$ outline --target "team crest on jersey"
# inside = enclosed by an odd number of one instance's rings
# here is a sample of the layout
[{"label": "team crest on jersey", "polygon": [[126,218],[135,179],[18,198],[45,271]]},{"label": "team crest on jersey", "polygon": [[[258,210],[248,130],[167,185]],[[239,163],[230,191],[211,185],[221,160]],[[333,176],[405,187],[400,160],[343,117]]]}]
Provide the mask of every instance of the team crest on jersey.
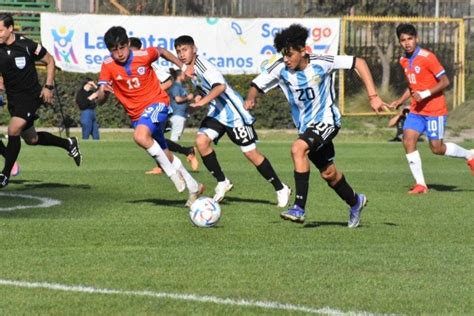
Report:
[{"label": "team crest on jersey", "polygon": [[144,75],[146,71],[146,68],[143,66],[139,67],[138,67],[137,71],[139,75]]},{"label": "team crest on jersey", "polygon": [[420,68],[419,66],[415,66],[415,68],[414,68],[416,73],[419,74],[421,69]]},{"label": "team crest on jersey", "polygon": [[16,66],[20,69],[23,69],[26,65],[26,58],[24,57],[15,57],[15,62]]},{"label": "team crest on jersey", "polygon": [[321,79],[319,75],[314,75],[311,79],[311,83],[314,84],[319,84],[321,81]]}]

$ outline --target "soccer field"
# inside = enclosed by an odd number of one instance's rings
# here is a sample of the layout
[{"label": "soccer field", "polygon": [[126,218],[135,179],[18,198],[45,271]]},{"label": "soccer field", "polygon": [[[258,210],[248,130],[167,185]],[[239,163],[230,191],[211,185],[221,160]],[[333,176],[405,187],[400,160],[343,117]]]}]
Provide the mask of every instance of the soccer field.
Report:
[{"label": "soccer field", "polygon": [[[362,214],[361,227],[352,230],[347,228],[348,208],[312,169],[306,222],[302,225],[280,220],[273,188],[226,138],[216,149],[223,169],[235,185],[221,204],[222,217],[216,228],[204,229],[193,227],[184,206],[187,196],[176,192],[171,182],[163,175],[144,175],[154,162],[132,142],[130,134],[125,134],[98,142],[82,141],[83,165],[78,169],[64,151],[55,148],[23,146],[20,158],[22,173],[0,192],[0,314],[147,314],[180,315],[198,314],[263,315],[363,313],[418,314],[471,314],[474,309],[473,237],[474,181],[464,161],[430,155],[426,142],[419,145],[430,193],[420,196],[407,196],[412,180],[401,144],[384,142],[336,142],[336,163],[356,190],[366,194],[369,202]],[[270,160],[284,182],[293,187],[293,169],[289,152],[293,135],[277,134],[262,140],[258,147]],[[202,165],[195,177],[208,186],[205,195],[212,196],[215,182]]]}]

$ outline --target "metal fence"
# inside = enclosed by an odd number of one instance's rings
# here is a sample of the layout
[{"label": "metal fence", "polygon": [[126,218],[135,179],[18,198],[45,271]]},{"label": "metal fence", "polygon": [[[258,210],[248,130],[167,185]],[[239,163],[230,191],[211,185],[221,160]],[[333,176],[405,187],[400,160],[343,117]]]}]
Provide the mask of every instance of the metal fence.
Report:
[{"label": "metal fence", "polygon": [[[380,91],[386,95],[401,95],[407,88],[405,77],[398,64],[399,58],[403,53],[395,34],[396,26],[402,22],[414,24],[417,29],[420,46],[434,52],[444,67],[451,82],[450,97],[452,106],[455,107],[465,101],[465,73],[466,69],[465,46],[465,25],[463,19],[453,19],[447,18],[441,19],[414,17],[410,18],[404,17],[343,17],[341,31],[341,54],[360,56],[367,60]],[[346,104],[347,96],[356,93],[361,83],[356,75],[346,75],[341,71],[339,81],[340,97],[339,104],[344,115],[364,115],[372,113],[366,101],[366,108],[360,107],[356,104]]]},{"label": "metal fence", "polygon": [[[128,10],[129,14],[148,15],[210,16],[243,17],[325,17],[349,15],[377,15],[386,16],[390,15],[409,16],[426,16],[433,17],[440,16],[456,18],[468,15],[471,9],[470,0],[390,0],[384,1],[362,0],[241,0],[100,0],[96,0],[98,4],[98,13],[120,13],[117,4]],[[64,2],[82,2],[75,0],[57,0]]]}]

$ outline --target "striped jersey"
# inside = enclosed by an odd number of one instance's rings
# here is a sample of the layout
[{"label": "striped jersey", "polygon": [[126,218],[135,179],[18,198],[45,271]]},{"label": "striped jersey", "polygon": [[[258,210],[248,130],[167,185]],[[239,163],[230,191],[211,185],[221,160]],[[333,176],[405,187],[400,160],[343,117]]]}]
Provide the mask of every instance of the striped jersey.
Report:
[{"label": "striped jersey", "polygon": [[[411,91],[421,91],[429,89],[435,86],[441,77],[446,74],[444,67],[440,63],[435,55],[428,50],[417,47],[410,57],[404,56],[400,58],[400,64],[403,69]],[[447,115],[448,112],[445,97],[443,91],[442,91],[418,102],[412,97],[410,108],[411,113],[430,116],[440,116]]]},{"label": "striped jersey", "polygon": [[152,104],[163,103],[169,106],[169,98],[166,92],[161,89],[158,79],[151,65],[159,56],[158,50],[154,47],[134,51],[130,51],[130,56],[124,65],[115,62],[111,56],[104,60],[99,77],[99,86],[107,83],[112,84],[115,96],[123,106],[132,121],[138,120],[145,109]]},{"label": "striped jersey", "polygon": [[195,60],[194,69],[194,75],[192,81],[193,85],[199,90],[201,90],[207,95],[216,84],[225,84],[226,88],[224,92],[212,101],[210,102],[207,116],[215,119],[224,125],[231,128],[254,124],[255,118],[245,109],[243,99],[240,94],[233,90],[216,67],[205,58],[198,55]]},{"label": "striped jersey", "polygon": [[287,67],[281,58],[272,64],[263,72],[252,81],[254,85],[264,93],[279,85],[288,100],[291,110],[292,118],[299,134],[303,133],[309,125],[316,123],[322,122],[339,127],[341,124],[341,115],[335,100],[333,70],[340,69],[350,69],[354,67],[355,63],[355,57],[349,56],[316,55],[310,54],[308,66],[303,70],[293,70]]}]

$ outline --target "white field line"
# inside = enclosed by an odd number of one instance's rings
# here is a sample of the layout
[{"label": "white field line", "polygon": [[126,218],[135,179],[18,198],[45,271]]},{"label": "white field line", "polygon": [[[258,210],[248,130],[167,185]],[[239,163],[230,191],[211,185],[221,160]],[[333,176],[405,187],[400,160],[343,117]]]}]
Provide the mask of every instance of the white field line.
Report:
[{"label": "white field line", "polygon": [[34,205],[18,205],[10,207],[0,207],[0,212],[8,212],[21,209],[36,208],[45,208],[50,207],[61,204],[61,201],[49,198],[43,197],[13,193],[0,192],[0,196],[18,197],[26,199],[30,199],[39,201],[41,203]]},{"label": "white field line", "polygon": [[14,280],[0,279],[0,285],[24,288],[38,288],[50,290],[81,293],[98,294],[115,295],[136,296],[157,298],[170,299],[203,303],[212,303],[220,305],[225,305],[249,307],[257,307],[266,309],[279,310],[294,311],[314,314],[333,315],[375,315],[368,312],[345,312],[335,309],[327,307],[321,308],[315,308],[304,306],[268,301],[262,301],[246,300],[242,299],[236,300],[228,298],[221,298],[213,296],[201,296],[193,294],[184,294],[157,292],[145,290],[143,291],[136,291],[113,289],[105,289],[79,285],[66,285],[54,283],[42,282],[14,281]]}]

